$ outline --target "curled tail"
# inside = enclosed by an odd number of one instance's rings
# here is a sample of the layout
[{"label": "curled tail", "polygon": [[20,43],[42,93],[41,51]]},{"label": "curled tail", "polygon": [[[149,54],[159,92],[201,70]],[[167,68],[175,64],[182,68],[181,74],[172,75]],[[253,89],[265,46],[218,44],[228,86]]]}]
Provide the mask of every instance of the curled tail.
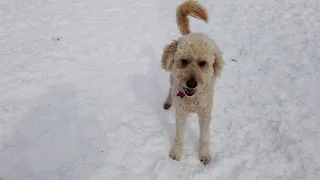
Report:
[{"label": "curled tail", "polygon": [[187,0],[187,1],[183,3],[179,6],[178,7],[176,11],[176,16],[177,24],[181,33],[181,34],[185,35],[191,33],[189,25],[189,21],[188,17],[189,15],[195,17],[195,18],[205,20],[203,21],[208,22],[208,15],[206,9],[200,5],[200,4],[195,1]]}]

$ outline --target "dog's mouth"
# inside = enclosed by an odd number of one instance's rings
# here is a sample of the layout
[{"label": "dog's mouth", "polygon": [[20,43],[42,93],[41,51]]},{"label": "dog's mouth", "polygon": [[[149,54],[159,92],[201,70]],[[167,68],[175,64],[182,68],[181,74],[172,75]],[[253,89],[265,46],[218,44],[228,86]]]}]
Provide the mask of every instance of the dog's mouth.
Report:
[{"label": "dog's mouth", "polygon": [[185,94],[189,96],[190,96],[194,95],[195,91],[195,89],[189,88],[184,88]]}]

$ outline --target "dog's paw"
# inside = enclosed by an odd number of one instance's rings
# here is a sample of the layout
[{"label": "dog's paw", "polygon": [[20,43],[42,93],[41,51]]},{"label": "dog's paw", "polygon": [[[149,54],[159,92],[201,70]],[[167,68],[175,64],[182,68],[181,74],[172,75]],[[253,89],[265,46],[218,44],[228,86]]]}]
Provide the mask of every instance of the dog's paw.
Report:
[{"label": "dog's paw", "polygon": [[170,103],[166,102],[163,104],[163,108],[166,110],[171,109],[169,108],[173,105]]},{"label": "dog's paw", "polygon": [[179,161],[181,157],[181,152],[177,151],[176,149],[172,149],[169,154],[170,158],[174,160]]},{"label": "dog's paw", "polygon": [[181,156],[179,153],[172,152],[171,151],[169,155],[171,159],[178,161],[180,160]]},{"label": "dog's paw", "polygon": [[206,154],[200,154],[200,158],[199,158],[201,162],[205,165],[209,164],[209,163],[211,160],[211,155],[208,153],[204,153]]}]

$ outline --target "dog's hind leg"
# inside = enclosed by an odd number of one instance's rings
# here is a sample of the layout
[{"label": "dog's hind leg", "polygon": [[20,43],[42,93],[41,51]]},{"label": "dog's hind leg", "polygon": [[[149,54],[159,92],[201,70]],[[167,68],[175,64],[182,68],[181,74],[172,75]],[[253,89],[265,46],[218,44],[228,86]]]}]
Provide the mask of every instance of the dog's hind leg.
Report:
[{"label": "dog's hind leg", "polygon": [[172,106],[172,96],[171,92],[172,94],[171,90],[172,91],[171,87],[173,83],[173,78],[171,74],[170,77],[170,87],[168,95],[165,102],[164,101],[163,108],[167,110],[168,109]]},{"label": "dog's hind leg", "polygon": [[168,109],[172,106],[172,100],[171,89],[170,87],[168,95],[165,102],[164,103],[163,108],[167,110]]}]

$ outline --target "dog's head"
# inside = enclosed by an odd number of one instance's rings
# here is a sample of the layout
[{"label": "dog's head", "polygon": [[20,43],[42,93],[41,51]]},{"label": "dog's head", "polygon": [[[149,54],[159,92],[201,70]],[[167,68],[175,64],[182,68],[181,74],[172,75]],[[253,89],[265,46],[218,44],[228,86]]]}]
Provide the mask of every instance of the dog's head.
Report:
[{"label": "dog's head", "polygon": [[167,71],[171,72],[175,82],[175,86],[177,86],[180,91],[184,91],[186,95],[191,96],[209,86],[211,86],[214,81],[220,74],[222,70],[223,66],[223,60],[222,55],[219,49],[215,44],[212,39],[208,38],[206,35],[198,33],[191,33],[180,38],[172,42],[165,47],[164,52],[162,56],[162,67]]}]

